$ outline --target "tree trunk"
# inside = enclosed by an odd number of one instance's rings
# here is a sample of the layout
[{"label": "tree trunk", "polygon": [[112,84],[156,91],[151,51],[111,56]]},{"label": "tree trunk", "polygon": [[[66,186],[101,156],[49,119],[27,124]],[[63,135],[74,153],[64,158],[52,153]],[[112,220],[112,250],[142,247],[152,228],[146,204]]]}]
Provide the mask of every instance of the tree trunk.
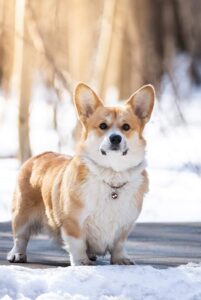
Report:
[{"label": "tree trunk", "polygon": [[108,66],[109,62],[110,64],[112,47],[114,42],[113,35],[114,37],[114,31],[115,23],[117,8],[117,0],[109,0],[104,2],[104,6],[101,25],[100,29],[100,33],[97,50],[96,51],[96,55],[95,59],[94,68],[93,82],[96,88],[99,95],[103,98],[104,98],[105,91],[105,87],[107,80],[106,76],[107,77]]},{"label": "tree trunk", "polygon": [[31,55],[31,48],[30,44],[26,41],[27,35],[26,20],[26,0],[20,0],[20,6],[17,0],[16,7],[16,14],[15,19],[16,23],[15,27],[16,31],[15,48],[15,67],[14,74],[17,75],[15,79],[16,90],[18,91],[19,110],[18,119],[19,148],[19,158],[22,163],[26,160],[31,156],[30,142],[29,135],[29,108],[31,93],[31,84],[32,80],[31,75],[31,65],[33,58]]},{"label": "tree trunk", "polygon": [[4,92],[9,92],[10,88],[10,81],[12,74],[13,68],[14,46],[14,30],[15,4],[15,0],[11,0],[7,1],[5,0],[1,0],[0,5],[0,21],[1,25],[0,32],[0,58],[1,56],[0,63],[0,82],[2,86]]}]

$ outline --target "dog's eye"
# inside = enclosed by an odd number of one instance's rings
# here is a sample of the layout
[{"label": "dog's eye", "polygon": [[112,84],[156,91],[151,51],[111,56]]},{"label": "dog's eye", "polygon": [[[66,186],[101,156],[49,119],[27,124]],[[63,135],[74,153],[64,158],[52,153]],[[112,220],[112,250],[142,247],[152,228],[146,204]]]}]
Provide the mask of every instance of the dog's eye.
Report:
[{"label": "dog's eye", "polygon": [[105,123],[101,123],[99,126],[100,129],[105,130],[108,128],[107,124]]},{"label": "dog's eye", "polygon": [[130,125],[126,123],[124,124],[123,124],[122,128],[124,131],[128,131],[130,129]]}]

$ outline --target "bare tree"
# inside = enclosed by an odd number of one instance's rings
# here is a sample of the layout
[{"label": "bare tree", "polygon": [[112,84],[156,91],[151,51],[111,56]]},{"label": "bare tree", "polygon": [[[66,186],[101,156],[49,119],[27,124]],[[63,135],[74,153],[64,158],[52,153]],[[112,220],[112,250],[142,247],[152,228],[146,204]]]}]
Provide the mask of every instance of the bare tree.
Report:
[{"label": "bare tree", "polygon": [[13,68],[14,46],[14,29],[15,23],[14,25],[15,20],[14,15],[15,17],[15,0],[5,1],[7,0],[1,0],[0,3],[0,58],[1,56],[0,63],[0,83],[2,87],[5,92],[9,92],[10,88],[10,82],[12,75]]},{"label": "bare tree", "polygon": [[[15,44],[14,74],[17,75],[15,79],[15,85],[18,92],[19,106],[18,124],[19,144],[19,157],[21,162],[23,162],[31,156],[30,140],[29,135],[29,108],[31,93],[32,78],[31,66],[33,59],[31,46],[24,41],[28,38],[26,24],[26,4],[27,0],[22,1],[16,5],[15,26],[16,33]],[[21,36],[21,38],[18,37]]]}]

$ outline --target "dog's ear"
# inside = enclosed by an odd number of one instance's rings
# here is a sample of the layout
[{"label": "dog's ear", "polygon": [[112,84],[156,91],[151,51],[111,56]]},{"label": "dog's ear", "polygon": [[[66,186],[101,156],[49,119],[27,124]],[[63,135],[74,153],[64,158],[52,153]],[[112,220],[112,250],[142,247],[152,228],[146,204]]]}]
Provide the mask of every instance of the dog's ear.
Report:
[{"label": "dog's ear", "polygon": [[102,102],[96,94],[90,87],[83,83],[79,83],[75,88],[74,99],[75,106],[77,110],[78,116],[81,122],[85,124],[86,120],[91,116],[98,107],[103,106],[103,104]]},{"label": "dog's ear", "polygon": [[151,85],[144,85],[133,94],[129,99],[126,104],[130,106],[137,117],[141,120],[143,124],[147,123],[149,120],[153,109],[155,97],[155,90],[153,86]]}]

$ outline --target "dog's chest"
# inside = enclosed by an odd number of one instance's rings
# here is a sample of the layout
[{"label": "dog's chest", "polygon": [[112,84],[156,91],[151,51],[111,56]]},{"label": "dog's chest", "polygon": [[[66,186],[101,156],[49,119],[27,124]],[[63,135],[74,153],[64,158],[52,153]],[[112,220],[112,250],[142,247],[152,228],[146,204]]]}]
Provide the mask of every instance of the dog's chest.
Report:
[{"label": "dog's chest", "polygon": [[[135,194],[139,186],[139,182],[130,182],[121,188],[117,189],[113,189],[105,183],[91,176],[86,183],[84,187],[85,202],[87,206],[87,212],[88,216],[85,222],[85,228],[87,240],[90,250],[98,254],[102,254],[106,251],[111,249],[114,243],[123,232],[129,230],[129,229],[135,221],[139,213],[136,205]],[[117,194],[117,198],[113,200],[112,195],[113,191]]]}]

